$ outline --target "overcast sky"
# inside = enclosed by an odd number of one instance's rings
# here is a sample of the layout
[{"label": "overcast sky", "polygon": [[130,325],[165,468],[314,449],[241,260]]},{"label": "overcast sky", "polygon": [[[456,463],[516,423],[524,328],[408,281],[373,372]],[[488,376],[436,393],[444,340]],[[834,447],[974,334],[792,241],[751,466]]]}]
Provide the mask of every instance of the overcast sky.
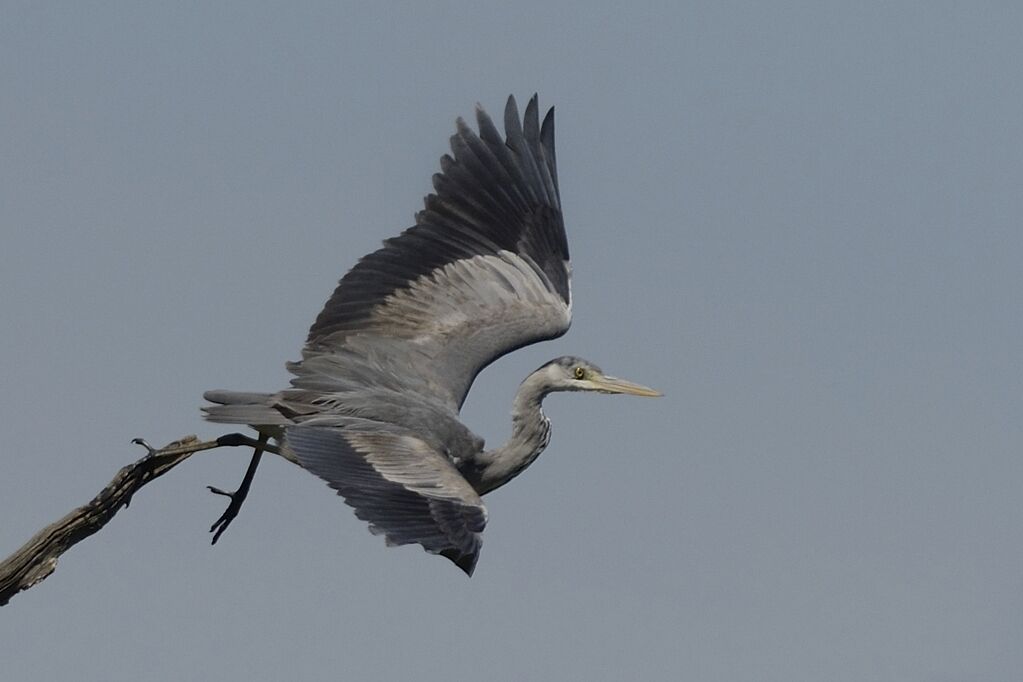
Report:
[{"label": "overcast sky", "polygon": [[508,437],[511,398],[522,376],[552,357],[572,353],[667,393],[660,401],[571,394],[548,399],[552,445],[524,475],[486,499],[491,518],[474,578],[415,547],[387,549],[320,480],[275,457],[264,463],[243,511],[215,548],[206,531],[225,506],[205,485],[234,489],[249,459],[242,449],[202,454],[146,488],[104,530],[66,553],[55,573],[0,612],[0,677],[12,680],[396,680],[1016,681],[1023,666],[1023,407],[1023,275],[1023,10],[1011,3],[550,3],[69,3],[3,2],[0,31],[0,401],[5,445],[0,467],[0,556],[98,491],[121,466],[144,454],[128,440],[140,435],[159,445],[186,434],[219,435],[197,411],[206,389],[277,390],[289,381],[283,362],[297,358],[307,329],[345,269],[412,222],[459,115],[470,116],[476,101],[498,114],[508,93],[556,106],[562,198],[574,264],[575,324],[564,338],[515,352],[483,372],[462,415],[492,445]]}]

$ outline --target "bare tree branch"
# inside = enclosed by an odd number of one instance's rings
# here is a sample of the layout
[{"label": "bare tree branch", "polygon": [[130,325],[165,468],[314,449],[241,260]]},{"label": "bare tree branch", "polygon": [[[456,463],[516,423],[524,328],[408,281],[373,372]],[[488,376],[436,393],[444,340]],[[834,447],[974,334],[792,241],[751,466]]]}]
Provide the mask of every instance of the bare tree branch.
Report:
[{"label": "bare tree branch", "polygon": [[195,453],[188,447],[200,441],[193,435],[178,440],[158,450],[152,450],[144,457],[120,470],[109,484],[88,503],[75,509],[59,520],[44,528],[0,564],[0,606],[5,605],[15,595],[30,588],[46,578],[55,570],[59,556],[79,542],[100,530],[123,507],[127,507],[136,491],[144,485],[161,476]]}]

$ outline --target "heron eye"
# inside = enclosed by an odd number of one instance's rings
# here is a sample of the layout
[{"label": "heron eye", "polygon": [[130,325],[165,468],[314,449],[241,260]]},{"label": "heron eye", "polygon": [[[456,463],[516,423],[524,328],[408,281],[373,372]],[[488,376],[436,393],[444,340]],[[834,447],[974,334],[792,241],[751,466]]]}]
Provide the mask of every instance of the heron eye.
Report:
[{"label": "heron eye", "polygon": [[576,367],[574,371],[574,375],[576,379],[581,380],[586,376],[586,370],[582,367]]}]

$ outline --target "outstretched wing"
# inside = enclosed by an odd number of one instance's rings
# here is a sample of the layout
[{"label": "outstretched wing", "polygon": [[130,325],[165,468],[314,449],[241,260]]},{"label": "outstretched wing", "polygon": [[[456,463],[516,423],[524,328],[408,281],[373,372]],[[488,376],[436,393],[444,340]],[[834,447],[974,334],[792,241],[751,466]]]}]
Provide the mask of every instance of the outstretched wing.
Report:
[{"label": "outstretched wing", "polygon": [[428,552],[445,556],[469,575],[473,572],[480,551],[487,513],[480,497],[447,459],[410,432],[392,425],[362,420],[352,420],[343,426],[293,426],[285,430],[285,444],[303,467],[324,479],[354,508],[357,517],[368,522],[373,533],[384,535],[388,545],[421,544]]},{"label": "outstretched wing", "polygon": [[532,97],[521,122],[514,98],[509,98],[505,110],[506,139],[502,139],[487,113],[477,106],[478,136],[459,118],[451,144],[453,155],[441,157],[442,172],[432,178],[436,193],[428,196],[414,227],[385,242],[383,248],[361,259],[343,278],[310,330],[302,363],[293,365],[295,387],[323,389],[331,377],[370,373],[393,385],[396,381],[408,389],[437,396],[458,411],[477,373],[499,356],[530,343],[563,335],[570,325],[571,311],[569,254],[560,205],[555,158],[553,108],[540,125],[536,96]]}]

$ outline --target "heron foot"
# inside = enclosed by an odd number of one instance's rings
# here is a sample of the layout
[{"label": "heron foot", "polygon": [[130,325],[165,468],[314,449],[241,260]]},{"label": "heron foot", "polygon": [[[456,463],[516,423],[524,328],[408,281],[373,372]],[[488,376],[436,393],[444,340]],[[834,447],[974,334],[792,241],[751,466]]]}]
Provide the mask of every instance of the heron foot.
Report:
[{"label": "heron foot", "polygon": [[242,482],[235,492],[228,492],[213,486],[206,486],[213,493],[231,498],[227,508],[211,527],[209,532],[214,533],[211,544],[216,544],[219,538],[238,514],[243,503],[246,498],[266,444],[266,436],[261,435],[253,454]]},{"label": "heron foot", "polygon": [[228,492],[213,486],[207,486],[210,492],[219,495],[229,497],[231,501],[224,512],[214,523],[210,528],[209,532],[214,533],[211,544],[216,544],[220,536],[227,528],[238,514],[248,492],[248,486],[244,485],[234,492]]}]

